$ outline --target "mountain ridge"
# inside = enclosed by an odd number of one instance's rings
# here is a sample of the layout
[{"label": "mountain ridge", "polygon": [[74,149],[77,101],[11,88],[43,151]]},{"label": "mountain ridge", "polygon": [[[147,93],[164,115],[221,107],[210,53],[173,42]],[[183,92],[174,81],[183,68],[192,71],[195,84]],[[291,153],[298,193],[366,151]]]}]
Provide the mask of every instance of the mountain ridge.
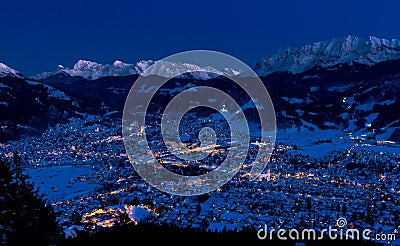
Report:
[{"label": "mountain ridge", "polygon": [[[211,67],[201,67],[195,64],[172,62],[160,60],[161,61],[145,60],[141,60],[134,64],[125,63],[119,60],[115,60],[112,64],[101,64],[96,62],[80,59],[74,64],[73,68],[68,68],[58,64],[58,70],[51,72],[44,72],[32,77],[32,79],[39,80],[48,80],[48,78],[59,75],[63,75],[71,77],[80,77],[86,80],[94,80],[105,77],[119,77],[135,75],[142,75],[146,76],[151,75],[156,75],[170,78],[174,74],[174,70],[182,71],[182,74],[177,77],[187,79],[194,79],[203,80],[212,79],[222,75],[235,76],[239,75],[241,71],[238,71],[231,68],[226,68],[221,71]],[[194,70],[197,71],[188,74],[184,72],[188,70]],[[213,71],[211,73],[206,71]]]},{"label": "mountain ridge", "polygon": [[11,77],[22,78],[24,77],[20,72],[16,70],[11,68],[5,64],[0,62],[0,77]]},{"label": "mountain ridge", "polygon": [[[372,36],[364,37],[357,37],[349,35],[345,37],[335,38],[330,40],[320,41],[297,47],[288,47],[280,50],[259,60],[254,67],[255,72],[262,77],[273,73],[286,72],[297,74],[313,68],[320,67],[326,68],[340,64],[350,64],[357,63],[370,66],[385,61],[400,59],[400,39],[385,39]],[[206,68],[200,67],[194,64],[182,63],[174,63],[165,61],[141,60],[133,64],[125,63],[120,60],[116,60],[111,64],[103,64],[83,59],[79,59],[71,69],[60,64],[55,71],[47,72],[43,72],[28,78],[36,80],[50,82],[49,78],[56,76],[57,80],[62,76],[69,77],[80,77],[86,80],[95,80],[104,77],[113,77],[135,75],[157,75],[166,77],[170,76],[169,66],[183,72],[189,68],[191,69],[196,68],[198,72],[180,75],[180,78],[204,80],[213,79],[221,75],[236,76],[240,76],[241,71],[236,71],[231,68],[227,68],[220,70],[208,67],[207,70],[213,73],[205,72]],[[16,70],[11,68],[0,62],[0,77],[9,76],[23,78],[24,76]],[[152,70],[146,71],[149,67]]]},{"label": "mountain ridge", "polygon": [[320,41],[295,48],[291,47],[280,50],[276,53],[265,57],[258,62],[255,67],[256,73],[260,76],[264,76],[276,72],[290,72],[294,74],[300,73],[317,66],[324,67],[328,67],[340,64],[350,64],[354,62],[367,65],[373,65],[380,62],[400,59],[400,40],[396,39],[385,39],[372,36],[362,38],[348,35],[348,36],[325,41]]}]

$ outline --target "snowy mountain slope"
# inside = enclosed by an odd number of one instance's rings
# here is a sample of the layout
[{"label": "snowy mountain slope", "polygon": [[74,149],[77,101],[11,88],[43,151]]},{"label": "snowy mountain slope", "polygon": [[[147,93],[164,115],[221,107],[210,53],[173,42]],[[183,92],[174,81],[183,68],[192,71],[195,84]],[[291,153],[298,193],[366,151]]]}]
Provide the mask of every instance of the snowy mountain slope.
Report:
[{"label": "snowy mountain slope", "polygon": [[390,40],[377,38],[372,36],[365,38],[350,36],[342,38],[338,38],[328,41],[322,41],[296,48],[288,48],[281,50],[277,53],[266,57],[257,63],[255,69],[260,76],[265,76],[274,72],[290,72],[294,74],[300,73],[314,67],[320,66],[325,68],[339,64],[348,63],[350,64],[354,62],[359,64],[372,65],[384,61],[400,59],[400,40],[392,39]]},{"label": "snowy mountain slope", "polygon": [[[277,124],[280,129],[292,128],[297,129],[339,129],[352,131],[362,129],[378,129],[388,127],[400,127],[397,115],[389,112],[395,112],[400,102],[400,81],[400,59],[381,62],[371,66],[358,63],[350,64],[339,64],[329,67],[315,67],[299,74],[283,73],[274,73],[261,78],[266,86],[274,104],[277,117]],[[94,80],[80,80],[70,83],[55,82],[51,84],[68,92],[73,95],[90,99],[103,100],[115,110],[121,113],[130,88],[138,76],[136,75],[120,77],[104,77]],[[244,99],[244,94],[237,91],[226,78],[216,77],[210,79],[198,81],[191,79],[182,80],[178,79],[172,79],[161,89],[155,102],[160,103],[169,100],[179,92],[194,86],[204,85],[219,88],[235,98]],[[149,64],[144,62],[141,65],[143,72]],[[158,65],[153,67],[156,74]]]},{"label": "snowy mountain slope", "polygon": [[118,60],[117,60],[112,64],[107,64],[105,65],[90,61],[84,60],[80,60],[71,68],[67,68],[61,65],[59,65],[57,70],[52,72],[45,72],[34,76],[34,79],[41,80],[45,79],[51,76],[58,75],[65,75],[73,77],[80,77],[91,80],[97,79],[101,77],[114,76],[124,76],[133,74],[137,74],[137,71],[134,65],[124,63]]},{"label": "snowy mountain slope", "polygon": [[328,68],[317,67],[298,74],[284,73],[273,73],[261,78],[267,87],[274,104],[279,129],[323,129],[321,130],[332,129],[359,133],[373,136],[377,139],[389,139],[400,141],[399,137],[391,136],[394,131],[400,132],[400,117],[395,113],[400,106],[400,59],[377,63],[371,66],[357,63],[351,64],[339,64]]},{"label": "snowy mountain slope", "polygon": [[224,74],[231,76],[236,76],[240,74],[240,71],[237,71],[231,68],[225,68],[224,71],[220,71],[214,68],[207,67],[214,73],[205,72],[207,68],[202,68],[194,64],[182,63],[178,63],[163,61],[142,60],[134,64],[128,64],[121,61],[117,60],[112,64],[105,64],[105,65],[90,61],[84,60],[80,60],[71,68],[67,68],[61,65],[59,65],[57,70],[52,72],[44,72],[33,77],[33,79],[43,81],[50,80],[51,83],[54,78],[56,80],[61,77],[79,77],[88,80],[95,80],[104,77],[118,77],[133,75],[156,75],[166,77],[171,77],[172,73],[171,67],[183,72],[189,69],[195,69],[200,71],[189,74],[181,74],[178,78],[204,80],[214,78]]},{"label": "snowy mountain slope", "polygon": [[18,71],[9,67],[3,63],[0,63],[0,77],[12,77],[23,78],[24,76]]},{"label": "snowy mountain slope", "polygon": [[[216,69],[211,67],[207,67],[203,68],[194,64],[182,63],[176,63],[164,61],[156,61],[141,74],[145,76],[152,75],[157,75],[163,77],[171,78],[176,71],[182,74],[176,77],[185,79],[206,80],[216,78],[221,75],[226,74],[232,76],[236,75],[231,71],[235,71],[233,70],[225,69],[225,71],[220,71]],[[187,74],[184,72],[189,70],[191,71],[195,70],[198,72],[194,72]],[[206,72],[208,71],[212,71],[212,73]]]},{"label": "snowy mountain slope", "polygon": [[0,142],[6,141],[12,139],[17,139],[22,136],[38,134],[49,126],[59,123],[67,122],[70,117],[80,117],[81,113],[94,114],[102,114],[107,113],[103,110],[101,101],[93,99],[82,99],[52,86],[40,82],[27,80],[15,77],[6,76],[8,77],[0,77]]}]

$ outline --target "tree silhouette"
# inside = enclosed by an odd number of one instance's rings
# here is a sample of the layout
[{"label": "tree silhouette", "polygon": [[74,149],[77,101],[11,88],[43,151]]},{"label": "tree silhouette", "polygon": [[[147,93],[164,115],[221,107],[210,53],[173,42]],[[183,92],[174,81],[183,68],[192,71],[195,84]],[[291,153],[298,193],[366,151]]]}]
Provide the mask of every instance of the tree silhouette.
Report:
[{"label": "tree silhouette", "polygon": [[347,209],[345,202],[342,207],[342,214],[345,215],[346,215]]},{"label": "tree silhouette", "polygon": [[306,201],[307,211],[310,212],[311,212],[312,206],[311,202],[311,198],[307,197]]},{"label": "tree silhouette", "polygon": [[51,206],[45,203],[43,195],[39,195],[33,184],[26,182],[27,176],[23,174],[20,166],[18,154],[14,152],[14,162],[12,166],[8,161],[0,160],[0,241],[4,244],[8,244],[17,245],[29,242],[30,244],[47,245],[57,243],[61,235],[61,231],[56,221],[56,216]]}]

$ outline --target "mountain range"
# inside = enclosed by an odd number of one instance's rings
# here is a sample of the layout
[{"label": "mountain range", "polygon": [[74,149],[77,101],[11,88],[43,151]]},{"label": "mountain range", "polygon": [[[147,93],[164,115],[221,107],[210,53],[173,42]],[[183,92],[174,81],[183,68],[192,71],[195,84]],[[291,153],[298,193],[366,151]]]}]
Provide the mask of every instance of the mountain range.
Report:
[{"label": "mountain range", "polygon": [[276,72],[290,72],[294,74],[300,73],[315,67],[322,67],[327,68],[339,64],[350,64],[354,63],[363,64],[371,66],[384,61],[400,59],[400,40],[394,39],[383,39],[371,36],[364,38],[348,36],[327,41],[322,41],[300,47],[283,49],[275,54],[266,57],[257,63],[255,69],[258,75],[263,76]]},{"label": "mountain range", "polygon": [[105,65],[90,61],[84,60],[80,60],[71,68],[67,68],[61,65],[58,65],[58,70],[51,72],[44,72],[32,77],[32,78],[36,80],[51,81],[55,78],[63,77],[68,78],[71,78],[65,81],[72,81],[78,78],[89,80],[94,80],[105,77],[117,77],[135,75],[143,75],[145,70],[147,74],[156,75],[167,77],[171,77],[169,69],[166,69],[168,66],[183,72],[188,70],[188,68],[195,69],[200,72],[179,75],[178,78],[205,80],[218,77],[220,75],[225,74],[235,76],[241,73],[227,67],[223,72],[211,67],[211,70],[215,73],[209,73],[205,72],[205,68],[200,67],[194,64],[182,63],[176,63],[164,61],[141,60],[135,64],[128,64],[121,61],[117,60],[112,64],[105,64]]},{"label": "mountain range", "polygon": [[[400,41],[369,37],[363,38],[348,36],[327,41],[322,41],[300,47],[283,49],[274,54],[262,58],[256,65],[254,69],[267,88],[274,104],[279,129],[286,130],[338,129],[345,131],[369,133],[378,139],[399,140],[400,118],[395,113],[400,105]],[[152,65],[157,64],[145,74],[157,75],[165,74],[163,70],[166,64],[161,61],[144,60],[131,65],[117,60],[112,64],[105,65],[80,59],[71,69],[60,65],[57,70],[28,78],[0,62],[0,109],[2,113],[0,120],[0,137],[2,141],[21,136],[29,132],[38,132],[47,125],[67,121],[69,117],[78,117],[81,113],[102,114],[117,112],[114,116],[120,116],[127,95],[136,78]],[[199,72],[180,76],[171,80],[171,88],[166,87],[160,95],[162,100],[169,98],[174,94],[196,85],[216,85],[238,99],[243,98],[240,93],[234,91],[229,85],[229,79],[219,75],[240,76],[240,72],[226,67],[222,72],[216,69],[214,73]],[[172,64],[183,71],[189,66],[197,66],[198,70],[203,69],[194,64]]]},{"label": "mountain range", "polygon": [[[354,63],[363,64],[371,66],[380,62],[400,59],[400,40],[394,39],[383,39],[371,36],[363,38],[351,36],[325,41],[321,41],[299,47],[290,47],[280,50],[276,53],[265,57],[257,62],[254,69],[259,76],[264,76],[278,72],[289,72],[293,74],[297,74],[306,71],[315,67],[321,67],[325,68],[340,64],[350,64]],[[142,75],[144,71],[153,65],[156,64],[147,74],[160,75],[164,65],[172,65],[178,69],[184,70],[188,67],[195,67],[200,70],[203,69],[195,64],[179,63],[175,63],[163,61],[142,60],[134,64],[125,63],[119,60],[114,61],[113,64],[102,64],[95,62],[81,59],[76,62],[72,68],[69,68],[59,64],[57,70],[49,72],[44,72],[28,78],[36,80],[48,80],[52,77],[58,76],[73,77],[89,80],[93,80],[105,77],[114,77],[134,75]],[[0,62],[0,76],[26,77],[19,72]],[[239,76],[242,71],[236,71],[230,68],[226,68],[222,71],[213,69],[217,75],[226,74],[232,76]],[[182,77],[185,78],[200,79],[205,80],[217,77],[212,75],[194,77]]]}]

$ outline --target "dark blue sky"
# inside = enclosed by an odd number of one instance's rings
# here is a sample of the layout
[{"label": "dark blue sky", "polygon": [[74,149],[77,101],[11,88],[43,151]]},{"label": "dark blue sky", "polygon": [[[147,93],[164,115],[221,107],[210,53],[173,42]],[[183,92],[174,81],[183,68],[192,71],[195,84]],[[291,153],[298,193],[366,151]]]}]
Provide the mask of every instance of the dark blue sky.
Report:
[{"label": "dark blue sky", "polygon": [[31,75],[44,71],[54,70],[58,63],[70,67],[80,58],[87,59],[102,63],[112,63],[116,58],[128,63],[133,63],[141,59],[151,59],[156,60],[180,51],[196,49],[209,49],[228,53],[242,60],[252,67],[264,55],[288,46],[296,46],[347,35],[364,36],[372,35],[385,38],[400,38],[399,17],[400,1],[350,1],[346,0],[324,1],[320,0],[306,1],[285,0],[265,1],[184,1],[149,1],[119,0],[107,1],[77,0],[59,1],[55,0],[37,1],[15,1],[2,1],[0,9],[0,61],[20,71],[26,75]]}]

